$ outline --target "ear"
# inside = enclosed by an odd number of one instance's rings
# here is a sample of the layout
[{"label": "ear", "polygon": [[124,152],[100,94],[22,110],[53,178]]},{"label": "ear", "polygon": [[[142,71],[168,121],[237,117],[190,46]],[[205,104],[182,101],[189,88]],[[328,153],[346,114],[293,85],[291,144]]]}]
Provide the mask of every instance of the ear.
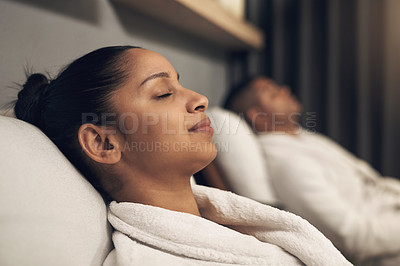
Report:
[{"label": "ear", "polygon": [[265,116],[265,114],[262,110],[262,109],[257,106],[251,106],[245,113],[245,115],[247,119],[249,122],[254,124],[255,123],[261,118],[264,116]]},{"label": "ear", "polygon": [[257,106],[253,106],[247,110],[245,114],[248,122],[250,123],[253,129],[257,132],[263,132],[267,131],[270,121],[269,115],[263,111],[263,109]]},{"label": "ear", "polygon": [[121,152],[119,148],[118,142],[118,138],[117,133],[99,126],[91,124],[84,124],[79,128],[78,135],[79,143],[86,154],[92,159],[97,162],[105,164],[114,164],[120,161],[121,157]]}]

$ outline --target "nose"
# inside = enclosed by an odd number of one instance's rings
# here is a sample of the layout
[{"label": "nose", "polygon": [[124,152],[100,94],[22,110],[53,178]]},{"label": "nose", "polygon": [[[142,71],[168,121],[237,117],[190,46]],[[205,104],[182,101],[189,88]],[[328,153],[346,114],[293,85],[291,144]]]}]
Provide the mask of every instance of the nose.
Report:
[{"label": "nose", "polygon": [[208,101],[207,97],[203,95],[193,91],[187,89],[188,97],[188,99],[186,107],[188,112],[191,113],[199,112],[203,112],[207,109],[208,105]]}]

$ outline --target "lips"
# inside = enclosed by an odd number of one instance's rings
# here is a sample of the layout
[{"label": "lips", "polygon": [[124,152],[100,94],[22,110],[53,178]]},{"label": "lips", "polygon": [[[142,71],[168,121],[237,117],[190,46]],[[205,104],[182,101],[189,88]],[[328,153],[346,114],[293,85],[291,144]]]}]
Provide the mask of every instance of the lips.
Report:
[{"label": "lips", "polygon": [[213,132],[213,128],[211,127],[211,123],[209,118],[207,117],[197,123],[192,127],[188,130],[189,132],[208,133],[212,134]]}]

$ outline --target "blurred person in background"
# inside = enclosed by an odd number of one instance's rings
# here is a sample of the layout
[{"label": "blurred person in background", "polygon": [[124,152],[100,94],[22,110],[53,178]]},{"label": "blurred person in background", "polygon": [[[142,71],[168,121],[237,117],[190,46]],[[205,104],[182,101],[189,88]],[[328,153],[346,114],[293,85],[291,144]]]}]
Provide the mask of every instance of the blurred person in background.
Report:
[{"label": "blurred person in background", "polygon": [[384,178],[366,162],[358,158],[327,137],[317,133],[308,131],[300,126],[301,105],[287,86],[281,86],[271,79],[261,76],[249,80],[230,92],[224,107],[243,115],[257,135],[264,153],[273,188],[283,208],[301,216],[309,221],[320,230],[354,263],[371,263],[375,265],[400,265],[400,182],[392,178]]}]

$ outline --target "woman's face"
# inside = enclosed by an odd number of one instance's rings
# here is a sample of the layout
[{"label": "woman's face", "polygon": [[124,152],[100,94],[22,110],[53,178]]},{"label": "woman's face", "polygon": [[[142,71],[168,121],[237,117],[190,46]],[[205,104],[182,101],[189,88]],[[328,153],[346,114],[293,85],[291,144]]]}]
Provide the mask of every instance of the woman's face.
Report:
[{"label": "woman's face", "polygon": [[215,158],[217,151],[212,141],[213,130],[210,126],[208,118],[204,112],[208,105],[208,99],[204,96],[181,86],[178,80],[178,73],[166,59],[158,53],[143,49],[132,49],[127,51],[126,56],[130,57],[129,77],[128,82],[113,95],[112,102],[119,118],[119,128],[122,134],[121,140],[122,160],[137,171],[157,177],[176,173],[190,175],[200,170]]}]

